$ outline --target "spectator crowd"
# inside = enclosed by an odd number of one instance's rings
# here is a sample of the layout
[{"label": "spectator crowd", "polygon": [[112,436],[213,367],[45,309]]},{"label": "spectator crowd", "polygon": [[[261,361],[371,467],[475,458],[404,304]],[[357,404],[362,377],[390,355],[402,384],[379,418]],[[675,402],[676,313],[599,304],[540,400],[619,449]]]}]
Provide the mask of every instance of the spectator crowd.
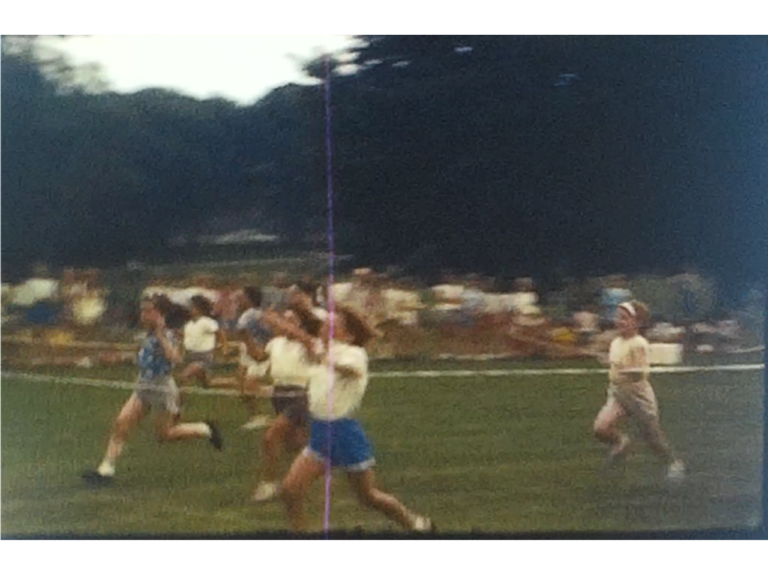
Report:
[{"label": "spectator crowd", "polygon": [[[575,357],[604,350],[613,337],[612,319],[618,305],[635,297],[650,303],[655,315],[645,334],[654,343],[679,345],[687,353],[727,352],[762,343],[763,291],[755,288],[749,290],[741,310],[723,313],[706,289],[707,281],[692,273],[658,280],[654,291],[646,278],[633,281],[619,275],[568,283],[558,289],[540,293],[532,278],[518,278],[503,292],[495,280],[474,275],[446,275],[443,282],[427,287],[416,279],[378,273],[368,268],[358,268],[344,281],[333,284],[330,295],[322,279],[305,276],[293,278],[280,271],[260,285],[262,309],[284,307],[290,287],[297,281],[315,284],[314,305],[327,308],[331,299],[363,313],[381,334],[372,350],[373,357],[444,356]],[[216,319],[225,334],[235,332],[238,317],[246,306],[243,282],[202,274],[181,278],[150,278],[135,295],[121,300],[109,297],[119,286],[106,287],[99,270],[64,269],[57,279],[44,267],[37,266],[31,278],[14,286],[2,284],[2,317],[4,336],[27,330],[61,344],[76,341],[108,339],[107,334],[134,332],[139,296],[165,295],[174,303],[189,309],[194,297],[203,297],[211,304],[211,316]],[[660,293],[667,302],[653,303]],[[670,296],[676,296],[676,303],[669,304]]]}]

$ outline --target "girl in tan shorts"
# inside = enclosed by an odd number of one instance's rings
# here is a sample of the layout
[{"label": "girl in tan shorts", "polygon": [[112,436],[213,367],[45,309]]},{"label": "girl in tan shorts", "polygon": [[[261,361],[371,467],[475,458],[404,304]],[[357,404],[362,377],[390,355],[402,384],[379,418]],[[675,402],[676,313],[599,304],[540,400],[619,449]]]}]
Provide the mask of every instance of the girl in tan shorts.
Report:
[{"label": "girl in tan shorts", "polygon": [[684,463],[677,458],[660,426],[658,405],[653,389],[648,380],[650,372],[649,343],[638,331],[651,319],[648,307],[639,301],[625,302],[619,306],[614,320],[619,336],[612,341],[608,360],[610,365],[609,376],[610,382],[607,401],[595,419],[594,432],[598,440],[609,445],[608,462],[614,461],[625,454],[630,443],[629,437],[620,431],[618,424],[627,417],[632,418],[637,424],[645,440],[651,448],[664,462],[667,467],[667,478],[672,481],[682,480],[685,474]]}]

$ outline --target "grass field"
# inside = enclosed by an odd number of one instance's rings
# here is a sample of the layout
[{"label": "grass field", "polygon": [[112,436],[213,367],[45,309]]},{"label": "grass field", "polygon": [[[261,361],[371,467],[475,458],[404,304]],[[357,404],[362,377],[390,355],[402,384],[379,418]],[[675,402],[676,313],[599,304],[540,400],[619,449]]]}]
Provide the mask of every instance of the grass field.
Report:
[{"label": "grass field", "polygon": [[[688,481],[676,490],[665,486],[663,469],[639,442],[624,467],[606,472],[602,468],[604,451],[591,437],[591,422],[605,399],[604,375],[577,375],[371,379],[361,417],[377,452],[379,482],[415,509],[430,514],[443,532],[629,531],[755,527],[762,521],[763,371],[721,373],[659,374],[654,377],[665,429],[689,467]],[[59,382],[4,375],[2,379],[2,536],[49,535],[113,536],[205,533],[231,535],[286,529],[285,517],[280,503],[253,505],[248,501],[258,478],[261,432],[241,432],[246,412],[235,397],[192,395],[184,418],[190,420],[214,418],[220,422],[226,437],[225,451],[218,453],[205,443],[157,445],[148,420],[130,442],[120,462],[115,485],[99,490],[85,488],[79,473],[98,464],[112,420],[129,391],[80,386]],[[385,519],[358,506],[341,475],[337,476],[333,491],[330,526],[335,529],[396,530]],[[131,367],[104,370],[69,370],[60,374],[127,380],[134,375]],[[322,528],[323,488],[319,481],[311,494],[308,508],[316,529]],[[473,366],[437,363],[391,366],[395,369],[453,369]],[[495,363],[482,368],[548,366],[542,363],[527,364]]]}]

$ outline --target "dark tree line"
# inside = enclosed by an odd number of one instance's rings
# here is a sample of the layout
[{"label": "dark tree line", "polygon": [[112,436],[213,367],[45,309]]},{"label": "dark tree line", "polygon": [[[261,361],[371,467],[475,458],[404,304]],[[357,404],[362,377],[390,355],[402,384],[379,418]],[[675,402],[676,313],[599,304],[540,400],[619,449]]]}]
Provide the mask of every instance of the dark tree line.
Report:
[{"label": "dark tree line", "polygon": [[[423,274],[446,267],[505,275],[677,269],[690,263],[738,282],[760,278],[765,263],[765,214],[768,40],[760,37],[414,37],[376,36],[355,51],[355,74],[333,73],[331,86],[338,249],[375,265],[401,264]],[[93,76],[59,63],[43,65],[33,52],[2,50],[2,254],[5,270],[26,267],[31,260],[108,266],[161,251],[175,234],[203,232],[215,214],[249,214],[257,227],[280,233],[295,242],[323,231],[325,223],[325,123],[323,86],[283,86],[252,106],[242,107],[222,99],[197,100],[161,89],[121,96],[104,90]],[[324,61],[307,63],[307,75],[324,78]]]}]

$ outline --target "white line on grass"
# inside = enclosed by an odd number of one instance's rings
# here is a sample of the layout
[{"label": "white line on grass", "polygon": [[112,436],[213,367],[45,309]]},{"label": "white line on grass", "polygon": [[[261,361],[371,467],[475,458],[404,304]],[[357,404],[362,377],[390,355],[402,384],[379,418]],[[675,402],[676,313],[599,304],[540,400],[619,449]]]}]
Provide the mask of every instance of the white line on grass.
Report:
[{"label": "white line on grass", "polygon": [[[600,368],[588,369],[553,368],[555,369],[517,369],[495,370],[457,370],[435,371],[395,371],[371,373],[370,378],[377,379],[414,378],[473,377],[534,376],[606,374],[609,370]],[[41,382],[52,382],[112,389],[134,390],[138,387],[135,382],[106,380],[87,378],[7,371],[2,373],[3,378],[18,378]],[[764,369],[764,364],[734,364],[732,365],[698,366],[673,366],[651,368],[652,373],[665,374],[760,371]],[[216,396],[240,396],[239,391],[230,389],[208,389],[183,387],[182,390],[194,394]]]}]

